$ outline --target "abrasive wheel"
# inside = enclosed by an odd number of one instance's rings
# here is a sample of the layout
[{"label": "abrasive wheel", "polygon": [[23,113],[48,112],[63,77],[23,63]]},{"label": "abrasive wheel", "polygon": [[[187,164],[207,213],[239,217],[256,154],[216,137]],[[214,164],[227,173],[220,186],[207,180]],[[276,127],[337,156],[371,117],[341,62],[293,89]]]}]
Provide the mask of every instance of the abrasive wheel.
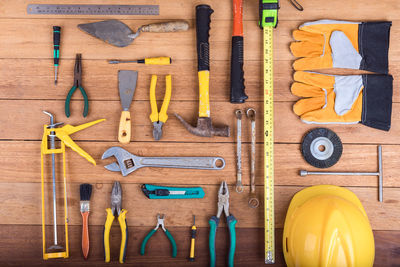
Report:
[{"label": "abrasive wheel", "polygon": [[342,154],[343,148],[342,143],[339,137],[332,131],[326,128],[317,128],[308,132],[303,139],[301,148],[304,159],[310,164],[315,167],[320,168],[327,168],[332,166],[337,163],[340,158]]}]

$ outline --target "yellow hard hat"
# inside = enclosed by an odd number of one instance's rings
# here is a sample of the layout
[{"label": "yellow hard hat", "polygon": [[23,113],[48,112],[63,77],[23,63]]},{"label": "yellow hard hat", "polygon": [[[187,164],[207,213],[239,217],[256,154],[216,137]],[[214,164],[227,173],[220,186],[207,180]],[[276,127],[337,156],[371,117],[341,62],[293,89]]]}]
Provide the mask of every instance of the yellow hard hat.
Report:
[{"label": "yellow hard hat", "polygon": [[363,267],[373,266],[374,260],[375,250],[373,233],[366,213],[360,201],[355,194],[346,188],[330,185],[319,185],[304,189],[295,194],[289,206],[286,217],[283,234],[283,250],[286,263],[288,267],[297,266],[305,266],[309,267],[318,266],[329,267],[333,266],[340,267],[352,266]]}]

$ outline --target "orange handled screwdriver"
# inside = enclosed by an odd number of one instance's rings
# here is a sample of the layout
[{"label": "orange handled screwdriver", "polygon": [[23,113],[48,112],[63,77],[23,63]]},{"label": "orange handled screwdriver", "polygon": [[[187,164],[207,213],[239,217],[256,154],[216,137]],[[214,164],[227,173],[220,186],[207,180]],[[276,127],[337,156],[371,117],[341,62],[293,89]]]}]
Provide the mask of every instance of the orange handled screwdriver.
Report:
[{"label": "orange handled screwdriver", "polygon": [[244,51],[243,42],[243,5],[242,0],[233,0],[233,27],[232,40],[231,63],[231,77],[230,100],[231,103],[244,103],[248,97],[245,93],[244,79],[244,75],[243,66],[244,62],[243,49]]},{"label": "orange handled screwdriver", "polygon": [[89,250],[89,238],[88,223],[90,208],[90,199],[92,191],[92,185],[88,184],[81,184],[80,187],[80,209],[83,221],[82,226],[82,252],[85,260],[86,259],[88,258]]}]

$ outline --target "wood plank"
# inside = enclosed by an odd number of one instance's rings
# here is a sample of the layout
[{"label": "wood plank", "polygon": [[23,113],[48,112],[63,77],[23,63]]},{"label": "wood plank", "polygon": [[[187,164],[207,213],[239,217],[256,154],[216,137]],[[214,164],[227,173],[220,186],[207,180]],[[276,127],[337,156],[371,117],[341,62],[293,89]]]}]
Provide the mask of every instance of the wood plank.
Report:
[{"label": "wood plank", "polygon": [[[78,142],[80,146],[93,156],[98,165],[94,167],[83,158],[67,148],[67,174],[69,182],[82,183],[89,181],[96,183],[110,183],[119,177],[124,181],[130,183],[153,183],[195,185],[218,185],[222,176],[230,184],[236,184],[236,165],[235,146],[218,143],[205,145],[201,143],[171,143],[167,144],[153,143],[142,143],[136,142],[124,148],[131,152],[143,156],[222,156],[226,162],[226,169],[218,171],[180,170],[157,168],[142,168],[124,178],[118,173],[107,171],[102,167],[112,162],[114,158],[107,160],[101,160],[101,156],[108,147],[119,145],[116,143],[90,142]],[[275,185],[307,186],[321,184],[333,184],[343,186],[354,186],[358,187],[367,186],[375,190],[378,182],[377,177],[369,176],[315,176],[299,177],[299,170],[318,171],[303,160],[298,144],[275,144]],[[26,142],[0,142],[0,183],[20,182],[29,183],[40,183],[40,142]],[[326,171],[378,172],[377,146],[373,145],[345,145],[342,157],[338,163]],[[383,146],[383,157],[384,187],[400,187],[397,168],[399,162],[397,156],[400,152],[400,146]],[[243,184],[247,186],[250,180],[249,144],[244,144],[242,150],[242,174]],[[258,156],[256,163],[256,181],[257,185],[263,186],[263,158]],[[262,145],[258,144],[256,150],[257,156],[262,154]],[[50,162],[47,158],[47,170],[50,171]],[[46,181],[50,182],[52,178],[47,175]],[[61,162],[57,161],[57,166],[61,167]],[[179,154],[175,149],[179,145]]]},{"label": "wood plank", "polygon": [[[128,210],[127,221],[130,226],[154,226],[154,216],[159,212],[165,213],[168,219],[167,224],[173,226],[181,226],[190,225],[194,213],[196,217],[196,224],[200,227],[208,227],[208,220],[217,210],[217,191],[220,185],[210,185],[202,186],[206,196],[202,199],[178,200],[168,200],[162,201],[146,199],[140,190],[140,185],[130,183],[123,179],[119,179],[122,184],[123,196],[122,207]],[[32,224],[37,225],[41,224],[41,206],[40,183],[2,183],[3,192],[0,196],[0,213],[3,217],[2,224]],[[399,206],[400,188],[384,188],[384,203],[377,202],[377,188],[353,187],[350,188],[360,199],[369,217],[371,225],[374,230],[400,230],[398,222],[400,218]],[[230,211],[238,220],[237,228],[246,228],[253,227],[262,228],[264,225],[263,208],[253,209],[247,206],[248,193],[237,194],[231,186]],[[103,225],[105,220],[105,209],[109,207],[112,183],[103,183],[93,182],[89,179],[85,181],[95,184],[91,200],[91,206],[90,225]],[[291,186],[275,186],[275,226],[282,229],[286,214],[286,210],[293,195],[305,187]],[[74,183],[67,184],[69,225],[78,225],[82,222],[79,210],[79,183]],[[51,196],[51,184],[47,184],[45,189],[46,195],[46,223],[52,223]],[[61,195],[59,193],[58,198],[59,211],[58,216],[58,222],[62,222]],[[259,185],[257,193],[262,197],[263,187]],[[16,209],[21,210],[24,216],[14,212]],[[18,198],[15,191],[18,187]],[[61,190],[61,183],[57,187]]]},{"label": "wood plank", "polygon": [[[10,232],[19,233],[12,237],[0,239],[0,265],[11,265],[47,266],[57,264],[57,266],[75,266],[82,263],[81,248],[81,226],[73,226],[69,228],[70,240],[70,259],[56,259],[45,261],[41,260],[41,228],[37,226],[19,226],[3,225],[0,230],[0,236],[7,236]],[[189,248],[189,224],[185,227],[174,227],[166,225],[173,235],[177,243],[178,249],[177,258],[172,259],[169,242],[162,233],[155,234],[149,242],[146,256],[139,255],[139,247],[149,227],[129,227],[129,237],[127,257],[127,264],[135,264],[135,266],[175,266],[188,265],[187,260]],[[263,235],[263,228],[238,228],[237,233],[237,247],[235,253],[235,266],[264,266]],[[102,226],[90,226],[90,251],[89,260],[85,262],[85,266],[120,266],[117,260],[120,242],[120,235],[118,226],[114,225],[111,231],[111,262],[106,264],[103,261],[102,232]],[[374,231],[375,245],[375,266],[396,266],[400,264],[399,243],[400,233],[393,231]],[[189,264],[195,266],[204,266],[209,263],[208,242],[209,229],[199,227],[196,241],[196,261]],[[217,265],[225,265],[227,256],[229,235],[225,228],[221,226],[216,240],[217,256]],[[285,266],[283,257],[281,241],[282,237],[282,229],[276,229],[276,262],[274,266]]]},{"label": "wood plank", "polygon": [[[329,9],[329,19],[348,20],[352,20],[356,21],[365,20],[383,20],[381,19],[393,20],[398,18],[397,8],[399,8],[397,2],[393,0],[384,0],[377,2],[372,2],[367,5],[361,1],[353,1],[346,3],[348,8],[343,8],[343,2],[338,0],[326,2],[322,6],[318,0],[310,0],[301,2],[304,8],[304,12],[300,12],[293,8],[290,3],[282,0],[279,16],[280,21],[292,20],[296,18],[300,20],[314,20],[321,19],[321,14],[326,14]],[[149,19],[186,19],[194,17],[194,7],[199,3],[191,1],[169,0],[167,5],[165,1],[159,0],[154,0],[145,2],[149,4],[160,4],[160,16],[145,16]],[[0,12],[0,18],[19,18],[23,17],[42,18],[61,18],[57,15],[27,15],[26,9],[27,7],[27,2],[23,0],[16,0],[1,7]],[[231,11],[232,7],[230,1],[220,1],[204,0],[201,3],[210,4],[215,11],[212,17],[216,20],[230,20],[232,16]],[[244,2],[244,20],[258,20],[258,0],[253,0]],[[106,16],[107,18],[130,19],[142,19],[142,16]],[[68,18],[84,17],[91,18],[104,19],[105,15],[97,16],[68,15],[63,17]],[[98,4],[98,1],[86,0],[79,3],[92,4]],[[70,4],[71,2],[67,0],[60,0],[56,3],[63,4]],[[100,3],[105,4],[116,4],[113,0],[107,0]],[[123,4],[139,4],[135,1],[131,0],[129,1],[124,1]],[[39,3],[54,3],[50,0],[43,0]],[[380,10],[383,12],[376,12]]]},{"label": "wood plank", "polygon": [[[12,127],[4,127],[0,129],[0,139],[25,140],[41,140],[43,132],[42,125],[49,123],[48,116],[42,113],[43,109],[49,111],[56,115],[56,121],[76,125],[102,118],[108,119],[106,121],[77,133],[71,137],[75,140],[108,141],[115,141],[117,137],[117,131],[119,123],[121,109],[119,101],[90,101],[89,115],[85,121],[82,119],[83,101],[71,101],[72,118],[67,119],[64,114],[64,101],[44,100],[40,101],[30,100],[0,100],[0,124],[7,125],[12,121]],[[277,102],[275,106],[275,143],[300,143],[304,134],[312,128],[327,126],[338,134],[343,143],[388,144],[400,144],[400,103],[393,104],[392,127],[389,132],[373,129],[360,124],[352,125],[316,125],[303,123],[292,111],[293,102]],[[211,102],[211,115],[214,126],[228,124],[231,128],[231,138],[219,137],[205,138],[192,135],[186,130],[173,114],[178,113],[195,126],[198,115],[198,103],[184,101],[178,102],[172,101],[168,109],[169,119],[163,128],[163,138],[160,143],[167,141],[178,142],[202,142],[214,143],[228,142],[233,143],[235,139],[235,128],[236,122],[234,112],[236,108],[245,109],[249,107],[255,108],[259,115],[262,108],[262,102],[249,102],[243,105],[232,105],[226,102]],[[136,101],[131,105],[132,125],[132,141],[154,141],[152,135],[153,127],[148,116],[150,115],[150,105],[148,101]],[[257,115],[257,142],[262,142],[262,117]],[[244,131],[243,141],[250,142],[248,120],[243,121]]]},{"label": "wood plank", "polygon": [[[149,101],[149,94],[150,78],[152,74],[158,75],[157,87],[158,99],[162,101],[165,87],[165,75],[172,73],[173,77],[172,101],[196,101],[198,97],[197,60],[174,60],[172,66],[152,67],[135,64],[109,65],[105,59],[93,60],[83,58],[83,85],[89,96],[90,100],[109,100],[118,101],[119,97],[117,92],[118,82],[117,73],[119,69],[134,69],[139,71],[137,87],[134,99]],[[54,78],[52,60],[48,59],[0,59],[1,78],[0,83],[0,99],[43,99],[64,100],[68,91],[72,85],[73,77],[74,59],[62,59],[59,78],[57,87],[52,86]],[[210,96],[212,101],[229,102],[230,74],[230,60],[211,61]],[[274,89],[275,87],[274,98],[275,102],[286,101],[297,101],[297,97],[291,94],[290,87],[293,80],[292,75],[293,71],[291,66],[292,60],[275,61],[274,74],[275,78]],[[245,77],[246,93],[249,97],[249,101],[262,101],[261,61],[245,61]],[[400,63],[396,61],[390,64],[389,68],[392,75],[397,76],[400,72]],[[394,90],[393,102],[400,102],[400,90]],[[399,79],[394,79],[393,88],[400,88],[400,83]],[[349,73],[344,71],[337,71],[337,75]],[[78,92],[74,99],[81,98]]]}]

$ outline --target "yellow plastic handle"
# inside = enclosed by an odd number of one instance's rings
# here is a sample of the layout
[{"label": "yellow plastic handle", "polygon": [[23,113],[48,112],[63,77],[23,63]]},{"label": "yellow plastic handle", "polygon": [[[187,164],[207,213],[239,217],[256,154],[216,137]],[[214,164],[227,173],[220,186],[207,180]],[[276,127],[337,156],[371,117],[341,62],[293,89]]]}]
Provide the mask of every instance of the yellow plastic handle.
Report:
[{"label": "yellow plastic handle", "polygon": [[210,117],[209,93],[209,73],[208,69],[203,71],[199,71],[198,73],[199,83],[199,117]]},{"label": "yellow plastic handle", "polygon": [[104,246],[104,253],[105,262],[110,262],[110,241],[109,243],[110,235],[110,231],[114,218],[111,208],[106,208],[107,216],[104,228],[104,234],[103,238]]},{"label": "yellow plastic handle", "polygon": [[153,58],[146,58],[145,60],[145,64],[148,65],[170,65],[172,61],[170,57],[157,57]]},{"label": "yellow plastic handle", "polygon": [[125,262],[126,254],[126,249],[128,240],[127,238],[128,234],[128,230],[126,220],[126,216],[127,210],[123,209],[122,209],[119,216],[118,215],[118,220],[120,225],[121,235],[121,243],[119,261],[120,263],[124,263]]},{"label": "yellow plastic handle", "polygon": [[70,138],[68,134],[67,134],[63,131],[56,131],[56,136],[63,141],[64,144],[69,147],[74,151],[78,153],[78,154],[86,159],[91,163],[94,165],[96,165],[96,163],[94,159],[85,151],[80,147]]},{"label": "yellow plastic handle", "polygon": [[171,75],[167,75],[166,78],[166,85],[165,94],[163,102],[160,113],[159,114],[159,121],[163,122],[164,123],[166,122],[168,118],[167,111],[171,97],[172,85],[172,77]]},{"label": "yellow plastic handle", "polygon": [[128,111],[122,111],[120,120],[118,137],[118,141],[123,144],[127,144],[130,142],[131,136],[131,119],[130,112]]},{"label": "yellow plastic handle", "polygon": [[156,96],[155,92],[157,80],[157,75],[152,75],[150,87],[150,98],[151,112],[150,116],[151,122],[157,122],[159,118],[157,105],[156,100]]}]

